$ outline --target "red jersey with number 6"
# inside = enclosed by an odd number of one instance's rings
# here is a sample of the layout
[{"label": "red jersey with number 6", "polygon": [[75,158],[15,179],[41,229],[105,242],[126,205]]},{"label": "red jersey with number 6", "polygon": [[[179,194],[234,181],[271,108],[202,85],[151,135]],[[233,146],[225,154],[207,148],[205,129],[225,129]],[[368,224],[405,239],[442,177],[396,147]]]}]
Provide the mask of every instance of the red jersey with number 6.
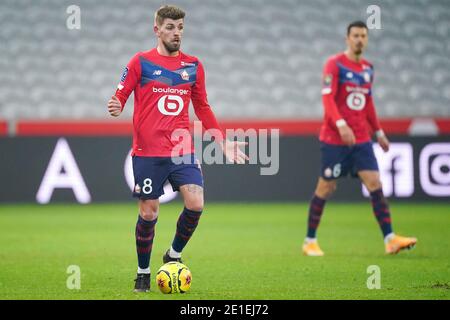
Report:
[{"label": "red jersey with number 6", "polygon": [[207,100],[205,85],[205,75],[202,63],[195,57],[180,52],[176,57],[160,55],[156,48],[149,51],[137,53],[130,61],[125,69],[115,94],[120,101],[123,109],[130,94],[134,90],[133,143],[133,155],[155,157],[170,157],[174,155],[182,155],[194,152],[191,136],[183,133],[189,133],[189,113],[188,109],[191,99],[196,114],[206,129],[216,129],[220,134],[216,135],[212,134],[215,139],[221,140],[221,130]]},{"label": "red jersey with number 6", "polygon": [[350,60],[343,52],[329,58],[326,63],[323,72],[322,100],[324,108],[324,122],[321,129],[320,136],[320,140],[326,143],[340,145],[344,144],[341,139],[336,124],[337,121],[343,119],[353,131],[356,139],[356,143],[363,143],[371,140],[370,129],[377,132],[380,128],[375,109],[372,96],[372,84],[374,76],[373,65],[366,60],[362,59],[358,62]]}]

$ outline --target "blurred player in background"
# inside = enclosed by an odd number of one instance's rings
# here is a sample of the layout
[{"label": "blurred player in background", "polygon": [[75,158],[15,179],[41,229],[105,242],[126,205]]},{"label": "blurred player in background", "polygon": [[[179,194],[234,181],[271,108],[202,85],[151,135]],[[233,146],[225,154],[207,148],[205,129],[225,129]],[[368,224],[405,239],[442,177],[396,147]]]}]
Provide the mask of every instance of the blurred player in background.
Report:
[{"label": "blurred player in background", "polygon": [[[219,145],[228,160],[237,163],[244,163],[248,157],[238,148],[246,143],[226,140],[208,103],[205,85],[205,75],[202,63],[195,57],[187,55],[180,51],[185,15],[184,11],[174,6],[163,6],[155,13],[154,32],[158,40],[157,47],[149,51],[137,53],[130,61],[125,69],[115,94],[108,102],[109,113],[116,118],[121,113],[130,94],[134,91],[133,140],[133,167],[135,183],[133,195],[139,199],[139,215],[135,231],[138,265],[137,277],[135,283],[135,292],[145,292],[150,290],[150,261],[155,227],[159,211],[159,197],[164,194],[163,187],[166,181],[170,182],[173,188],[183,194],[184,208],[179,217],[174,238],[172,244],[163,257],[163,262],[176,261],[181,262],[181,253],[197,226],[204,206],[203,189],[203,178],[200,166],[194,155],[191,136],[173,139],[178,128],[189,132],[189,116],[188,109],[191,99],[197,116]],[[178,148],[180,142],[188,148]]]},{"label": "blurred player in background", "polygon": [[385,252],[389,254],[395,254],[406,248],[412,248],[416,243],[418,239],[404,237],[394,234],[391,223],[391,217],[388,204],[383,194],[377,162],[374,153],[369,128],[375,133],[378,142],[385,153],[389,150],[389,141],[380,126],[376,113],[372,96],[372,84],[374,77],[373,65],[361,57],[368,43],[368,28],[364,22],[356,21],[347,26],[346,51],[338,54],[328,59],[324,67],[323,78],[322,99],[325,112],[323,125],[320,133],[321,149],[321,172],[315,192],[310,204],[308,222],[307,235],[303,245],[303,253],[308,256],[320,256],[324,254],[317,241],[316,234],[326,201],[335,191],[338,179],[349,174],[360,179],[369,192],[374,214],[384,236]]}]

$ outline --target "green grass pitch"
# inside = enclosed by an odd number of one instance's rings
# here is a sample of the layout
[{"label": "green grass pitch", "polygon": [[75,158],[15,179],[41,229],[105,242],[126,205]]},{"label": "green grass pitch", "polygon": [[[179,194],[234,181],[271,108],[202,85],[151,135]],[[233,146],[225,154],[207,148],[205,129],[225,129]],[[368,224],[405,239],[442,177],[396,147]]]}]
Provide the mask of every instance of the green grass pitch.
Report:
[{"label": "green grass pitch", "polygon": [[[136,268],[134,230],[138,207],[134,204],[61,205],[0,205],[0,299],[207,299],[216,300],[239,299],[273,299],[277,300],[308,299],[450,299],[450,207],[446,204],[419,204],[391,203],[394,230],[399,234],[419,237],[419,242],[414,250],[402,252],[395,256],[386,256],[380,231],[368,203],[341,204],[330,202],[326,208],[318,234],[325,257],[306,257],[301,254],[301,246],[306,228],[307,203],[236,204],[207,204],[198,228],[183,254],[184,261],[192,271],[193,279],[191,290],[187,294],[164,295],[156,288],[154,277],[162,262],[162,256],[172,241],[176,222],[182,203],[162,204],[156,231],[151,263],[152,275],[152,292],[144,294],[132,293]],[[81,271],[81,290],[69,290],[66,286],[68,265],[78,265]],[[371,265],[379,265],[381,273],[381,289],[367,289],[368,276],[367,268]]]}]

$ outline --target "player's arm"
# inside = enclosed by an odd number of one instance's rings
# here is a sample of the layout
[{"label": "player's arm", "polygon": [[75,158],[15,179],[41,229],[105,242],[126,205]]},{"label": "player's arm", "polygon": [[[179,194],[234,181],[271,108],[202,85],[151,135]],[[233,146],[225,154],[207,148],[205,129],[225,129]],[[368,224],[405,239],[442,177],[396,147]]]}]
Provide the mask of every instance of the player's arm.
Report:
[{"label": "player's arm", "polygon": [[205,80],[205,74],[203,66],[200,61],[198,64],[196,84],[193,87],[191,97],[195,113],[198,118],[202,123],[203,126],[218,144],[222,147],[223,152],[229,161],[239,163],[243,163],[249,158],[238,148],[247,144],[245,142],[233,141],[227,141],[223,131],[220,127],[214,114],[212,111],[207,99]]},{"label": "player's arm", "polygon": [[367,120],[371,128],[375,133],[377,140],[379,144],[385,152],[389,151],[389,141],[384,132],[382,129],[377,116],[376,111],[373,100],[372,95],[370,94],[367,100],[367,106],[366,104],[367,112]]},{"label": "player's arm", "polygon": [[331,60],[328,60],[324,67],[323,76],[322,98],[322,102],[326,113],[332,120],[332,122],[336,127],[338,131],[343,142],[348,145],[353,145],[356,141],[354,134],[352,130],[347,124],[345,120],[342,116],[339,111],[335,100],[338,88],[339,76],[339,71],[335,61]]},{"label": "player's arm", "polygon": [[111,116],[118,117],[122,111],[129,96],[136,86],[141,73],[139,59],[137,53],[130,61],[125,69],[123,73],[119,84],[117,88],[115,93],[108,102],[108,110]]}]

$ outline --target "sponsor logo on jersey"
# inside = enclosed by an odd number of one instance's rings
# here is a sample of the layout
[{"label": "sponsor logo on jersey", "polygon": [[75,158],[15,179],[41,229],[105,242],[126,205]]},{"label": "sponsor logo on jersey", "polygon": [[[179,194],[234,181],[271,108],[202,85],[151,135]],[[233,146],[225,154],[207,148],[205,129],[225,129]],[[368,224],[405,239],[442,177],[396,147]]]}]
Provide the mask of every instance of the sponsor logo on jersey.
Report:
[{"label": "sponsor logo on jersey", "polygon": [[347,72],[346,77],[350,79],[353,78],[353,73],[351,72]]},{"label": "sponsor logo on jersey", "polygon": [[184,89],[172,88],[167,87],[165,88],[161,88],[153,87],[153,92],[156,93],[175,94],[177,94],[181,96],[189,94],[189,90]]},{"label": "sponsor logo on jersey", "polygon": [[181,74],[181,78],[186,81],[190,80],[189,79],[189,75],[185,69]]},{"label": "sponsor logo on jersey", "polygon": [[369,94],[370,90],[369,88],[359,87],[346,86],[345,88],[346,92],[357,92],[365,94]]},{"label": "sponsor logo on jersey", "polygon": [[128,72],[128,68],[127,66],[124,70],[122,75],[121,78],[120,82],[123,83],[125,80],[127,76]]},{"label": "sponsor logo on jersey", "polygon": [[362,110],[365,106],[366,102],[366,98],[364,94],[357,92],[353,92],[347,96],[346,102],[348,107],[353,110],[358,111]]},{"label": "sponsor logo on jersey", "polygon": [[371,78],[369,73],[368,72],[364,72],[363,75],[365,82],[370,82]]},{"label": "sponsor logo on jersey", "polygon": [[195,63],[192,63],[181,61],[181,66],[195,66]]},{"label": "sponsor logo on jersey", "polygon": [[158,101],[158,109],[163,115],[172,116],[176,116],[180,114],[183,109],[184,105],[183,99],[180,96],[176,95],[163,95]]},{"label": "sponsor logo on jersey", "polygon": [[329,74],[325,75],[323,83],[323,85],[327,87],[330,86],[331,86],[333,76],[331,75],[333,74]]},{"label": "sponsor logo on jersey", "polygon": [[137,185],[136,183],[135,189],[134,187],[134,192],[140,194],[141,192],[141,188],[138,183]]},{"label": "sponsor logo on jersey", "polygon": [[155,70],[153,73],[153,75],[157,75],[158,76],[162,74],[162,70]]},{"label": "sponsor logo on jersey", "polygon": [[332,93],[332,89],[331,87],[333,76],[332,74],[326,74],[323,79],[323,87],[321,91],[322,95],[326,95]]}]

